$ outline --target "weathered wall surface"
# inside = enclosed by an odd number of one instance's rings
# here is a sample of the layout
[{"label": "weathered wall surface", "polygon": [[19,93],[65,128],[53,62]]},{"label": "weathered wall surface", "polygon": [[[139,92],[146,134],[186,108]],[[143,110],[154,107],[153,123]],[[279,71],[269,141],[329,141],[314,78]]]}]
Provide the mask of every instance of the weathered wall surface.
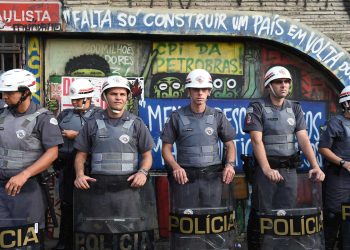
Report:
[{"label": "weathered wall surface", "polygon": [[130,0],[64,0],[64,6],[91,5],[110,5],[114,7],[133,8],[153,8],[158,7],[162,8],[179,9],[185,8],[192,9],[216,10],[217,9],[229,11],[229,10],[240,11],[255,11],[264,12],[282,15],[293,19],[318,30],[332,39],[346,50],[350,52],[350,2],[345,0],[299,0],[292,1],[286,0],[239,0],[233,1],[217,0],[160,0],[156,1],[152,0],[144,0],[140,1]]},{"label": "weathered wall surface", "polygon": [[[76,39],[49,39],[47,43],[46,54],[46,78],[50,83],[51,97],[62,101],[63,91],[66,79],[70,77],[87,77],[91,79],[98,77],[103,77],[113,74],[121,74],[129,78],[135,77],[144,80],[141,91],[136,85],[132,83],[132,92],[135,97],[140,96],[138,92],[142,92],[141,97],[132,99],[129,108],[137,107],[140,99],[140,114],[149,127],[157,145],[154,151],[154,168],[161,169],[164,164],[160,156],[161,142],[159,137],[162,127],[170,113],[175,107],[186,105],[188,101],[184,86],[186,76],[193,68],[203,68],[209,71],[213,78],[213,89],[211,94],[212,104],[222,109],[237,130],[237,155],[249,153],[251,150],[247,136],[242,130],[245,112],[248,100],[262,96],[263,92],[262,78],[267,69],[273,65],[283,65],[289,69],[293,77],[292,99],[317,102],[312,105],[305,103],[305,112],[310,114],[313,118],[307,117],[310,136],[314,144],[318,139],[319,135],[317,129],[327,117],[325,109],[321,111],[310,107],[321,107],[323,103],[328,102],[330,111],[335,113],[337,98],[330,79],[318,69],[304,60],[267,43],[245,42],[169,41],[99,40],[83,41]],[[239,166],[242,162],[237,157]],[[315,153],[318,146],[314,145]]]}]

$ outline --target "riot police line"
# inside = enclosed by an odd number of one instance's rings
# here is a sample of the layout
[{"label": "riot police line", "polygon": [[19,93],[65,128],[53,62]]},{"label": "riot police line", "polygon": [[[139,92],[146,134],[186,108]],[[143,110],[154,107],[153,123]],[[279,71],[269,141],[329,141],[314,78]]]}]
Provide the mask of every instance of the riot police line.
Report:
[{"label": "riot police line", "polygon": [[[126,232],[122,233],[116,230],[114,233],[104,231],[98,232],[95,228],[102,228],[102,224],[106,223],[106,218],[95,218],[98,225],[92,226],[91,230],[81,230],[77,229],[74,234],[74,245],[75,249],[116,249],[112,247],[118,246],[118,249],[143,249],[156,239],[153,230],[139,229],[135,232]],[[234,208],[231,207],[232,211],[225,213],[217,213],[214,207],[212,211],[207,210],[207,213],[195,215],[192,211],[185,211],[183,209],[181,214],[170,214],[170,231],[176,234],[182,234],[189,238],[194,238],[203,237],[203,235],[218,234],[226,233],[235,229],[234,222]],[[303,215],[297,216],[266,216],[262,215],[259,217],[260,229],[260,234],[274,235],[275,237],[284,236],[289,236],[291,237],[315,234],[321,232],[323,228],[322,219],[322,212],[316,214],[307,216]],[[28,246],[39,243],[39,238],[35,232],[35,225],[25,227],[14,229],[1,230],[0,236],[1,248],[8,249],[15,247]],[[343,220],[350,220],[350,205],[343,205]],[[84,217],[89,219],[89,215],[85,215]],[[84,207],[79,207],[78,210],[84,209]],[[118,223],[118,219],[112,218]],[[229,237],[235,237],[231,233]],[[103,193],[100,190],[99,194]],[[82,204],[78,202],[75,204]]]},{"label": "riot police line", "polygon": [[[112,76],[102,85],[101,98],[107,102],[107,109],[95,112],[92,117],[84,117],[84,106],[89,97],[83,95],[92,93],[92,88],[71,89],[72,103],[77,93],[81,102],[63,121],[70,123],[74,117],[85,120],[75,128],[76,136],[65,144],[71,143],[74,147],[76,176],[74,181],[73,204],[73,219],[74,249],[153,249],[156,238],[154,233],[157,228],[156,199],[149,172],[152,164],[151,150],[155,145],[142,120],[124,109],[131,92],[126,77]],[[210,74],[204,70],[194,70],[188,74],[185,87],[191,99],[190,104],[173,112],[162,133],[162,154],[169,170],[168,174],[170,195],[170,249],[234,249],[235,227],[235,215],[234,198],[232,194],[232,181],[235,175],[236,153],[233,141],[236,133],[221,111],[206,106],[205,102],[213,88]],[[293,132],[286,126],[274,126],[274,122],[282,120],[295,127],[297,117],[302,111],[299,103],[285,100],[286,110],[277,118],[272,116],[282,110],[271,111],[275,109],[265,100],[253,101],[247,112],[246,125],[251,125],[255,108],[259,107],[266,116],[264,121],[271,126],[274,133],[280,128],[283,134],[274,134],[264,135],[269,174],[264,173],[257,158],[243,156],[245,174],[255,188],[259,178],[278,183],[274,192],[289,181],[285,176],[291,177],[290,186],[284,187],[286,192],[278,205],[265,193],[256,192],[255,207],[251,210],[248,237],[254,235],[253,249],[280,249],[287,246],[291,249],[323,249],[323,218],[320,183],[313,181],[313,177],[319,181],[324,177],[316,164],[310,172],[310,176],[295,173],[300,163],[300,154],[296,152]],[[0,247],[6,249],[43,249],[40,231],[44,228],[38,226],[36,221],[29,221],[25,221],[12,227],[8,226],[0,231]],[[264,86],[270,89],[272,94],[276,95],[277,86],[292,84],[290,73],[284,67],[276,67],[267,72]],[[16,149],[0,151],[0,156],[12,158]],[[221,140],[227,149],[221,159],[217,143]],[[302,189],[307,200],[302,201],[298,200],[296,189]],[[348,208],[345,204],[342,209],[344,221],[347,221]],[[172,144],[177,144],[177,155],[176,160],[172,153]],[[68,130],[69,126],[62,130],[62,135],[68,136]],[[1,187],[5,189],[5,182],[12,180],[8,178],[2,181]],[[7,119],[8,109],[0,119]],[[289,201],[288,205],[283,204],[283,197]],[[307,154],[309,161],[315,160]],[[17,133],[17,137],[21,137],[22,133]],[[299,124],[304,121],[299,117]],[[117,103],[116,98],[123,100]],[[50,123],[58,123],[51,119]]]}]

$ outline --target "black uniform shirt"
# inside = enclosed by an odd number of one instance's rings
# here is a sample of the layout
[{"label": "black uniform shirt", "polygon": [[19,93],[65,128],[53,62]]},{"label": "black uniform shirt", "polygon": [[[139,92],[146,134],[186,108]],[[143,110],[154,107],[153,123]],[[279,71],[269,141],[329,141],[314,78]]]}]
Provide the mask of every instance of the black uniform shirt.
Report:
[{"label": "black uniform shirt", "polygon": [[[124,122],[129,117],[130,113],[129,111],[125,110],[121,118],[109,118],[106,110],[102,112],[98,112],[94,117],[89,117],[89,118],[83,127],[78,136],[75,140],[74,147],[78,150],[84,152],[90,153],[95,140],[96,135],[98,128],[96,121],[96,119],[103,119],[105,123],[114,126]],[[141,118],[137,117],[133,123],[134,129],[133,139],[137,142],[138,153],[141,154],[148,151],[153,149],[155,146],[153,139],[148,129],[145,125]]]},{"label": "black uniform shirt", "polygon": [[336,117],[332,117],[327,124],[327,128],[323,131],[322,131],[318,147],[323,148],[327,148],[331,149],[334,142],[335,141],[340,141],[341,139],[346,137],[346,134],[341,121],[337,118]]},{"label": "black uniform shirt", "polygon": [[[244,132],[248,133],[251,131],[258,131],[263,132],[264,130],[263,117],[263,108],[259,102],[255,101],[250,103],[247,109],[247,114],[245,119]],[[296,122],[296,124],[295,133],[301,130],[306,130],[307,128],[303,113],[301,106],[298,102],[293,102],[292,100],[292,108],[295,116]],[[272,105],[270,97],[269,96],[264,99],[266,106],[270,106],[272,108],[277,108]],[[281,110],[285,109],[286,107],[286,102],[284,102],[281,108]]]},{"label": "black uniform shirt", "polygon": [[[236,135],[236,131],[235,130],[222,112],[218,110],[214,110],[214,116],[216,120],[218,125],[217,129],[219,138],[225,143],[234,139]],[[166,122],[163,130],[161,135],[161,139],[163,143],[172,144],[175,142],[179,135],[178,127],[179,121],[179,115],[175,110]],[[189,105],[184,107],[184,111],[186,115],[191,115],[196,116],[200,119],[199,115],[192,112]],[[202,116],[209,114],[209,112],[207,108]]]},{"label": "black uniform shirt", "polygon": [[[45,151],[54,146],[63,144],[63,139],[59,128],[58,123],[52,112],[48,111],[43,113],[38,116],[36,124],[33,129],[32,135],[33,135],[40,140]],[[10,108],[9,107],[9,111],[16,117],[20,117],[26,115],[32,114],[41,108],[41,106],[32,102],[31,103],[27,110],[23,113],[18,113],[16,109]],[[4,110],[3,108],[1,112]]]},{"label": "black uniform shirt", "polygon": [[[85,114],[92,109],[95,109],[89,117],[93,116],[96,112],[99,112],[103,110],[99,107],[95,107],[94,105],[90,105],[90,107],[86,110],[84,112],[76,111],[75,110],[72,112],[77,112],[80,116],[82,126],[83,125],[87,122],[85,121],[89,118],[84,117]],[[72,109],[71,107],[70,109],[66,109],[61,112],[60,113],[57,117],[57,118],[59,125],[61,121],[69,114]]]}]

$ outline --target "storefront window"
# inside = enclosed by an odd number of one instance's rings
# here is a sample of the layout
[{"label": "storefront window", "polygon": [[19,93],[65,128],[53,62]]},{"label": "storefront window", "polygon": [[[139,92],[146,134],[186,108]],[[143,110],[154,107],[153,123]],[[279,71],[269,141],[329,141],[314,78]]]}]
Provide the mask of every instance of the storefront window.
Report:
[{"label": "storefront window", "polygon": [[6,71],[15,68],[21,68],[23,59],[22,58],[22,44],[23,40],[22,36],[21,36],[17,34],[6,33],[0,35],[0,72]]}]

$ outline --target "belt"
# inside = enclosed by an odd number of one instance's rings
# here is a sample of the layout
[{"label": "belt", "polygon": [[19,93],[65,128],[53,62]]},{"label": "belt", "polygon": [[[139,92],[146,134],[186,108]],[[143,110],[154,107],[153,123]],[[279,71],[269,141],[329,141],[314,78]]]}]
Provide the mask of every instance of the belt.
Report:
[{"label": "belt", "polygon": [[278,157],[268,157],[268,161],[271,168],[274,169],[295,169],[297,165],[295,161],[293,156],[289,156],[291,157],[282,157],[284,158]]}]

